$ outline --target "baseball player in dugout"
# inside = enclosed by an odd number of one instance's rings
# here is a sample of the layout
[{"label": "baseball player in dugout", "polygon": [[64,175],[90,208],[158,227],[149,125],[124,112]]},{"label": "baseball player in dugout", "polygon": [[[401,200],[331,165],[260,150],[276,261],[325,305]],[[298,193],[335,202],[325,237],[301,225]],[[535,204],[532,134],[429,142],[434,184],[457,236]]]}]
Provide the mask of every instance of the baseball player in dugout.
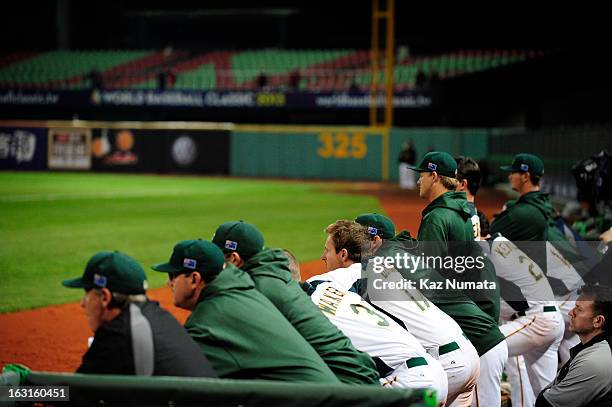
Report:
[{"label": "baseball player in dugout", "polygon": [[[508,349],[504,336],[496,325],[499,315],[499,289],[493,267],[487,259],[482,256],[482,250],[474,241],[474,229],[471,219],[472,213],[469,209],[465,192],[457,192],[457,163],[451,155],[445,152],[433,152],[425,155],[419,166],[412,166],[411,169],[420,173],[418,183],[420,196],[429,203],[422,212],[422,217],[417,239],[423,246],[423,252],[428,256],[450,257],[454,259],[480,258],[485,260],[485,267],[480,269],[473,267],[458,274],[452,266],[439,269],[445,279],[489,282],[483,289],[462,291],[469,297],[474,300],[476,305],[489,316],[494,323],[493,331],[497,339],[495,346],[480,354],[480,377],[478,381],[472,405],[499,405],[501,401],[501,378],[508,353]],[[457,311],[441,308],[456,320],[473,342],[470,332],[463,325]]]},{"label": "baseball player in dugout", "polygon": [[323,314],[352,340],[354,346],[375,358],[383,386],[417,388],[422,387],[436,389],[440,406],[446,402],[448,390],[448,381],[445,372],[439,362],[429,355],[413,335],[391,317],[376,309],[351,290],[356,280],[360,276],[362,248],[368,244],[367,229],[353,221],[340,220],[326,227],[327,236],[322,257],[328,272],[310,278],[304,287]]},{"label": "baseball player in dugout", "polygon": [[[553,295],[547,280],[531,277],[540,275],[541,269],[522,250],[497,232],[491,235],[489,242],[481,245],[487,253],[487,258],[494,263],[496,273],[502,289],[503,304],[507,309],[501,319],[500,329],[506,338],[509,357],[505,366],[508,381],[511,385],[514,406],[533,406],[537,394],[555,375],[557,364],[557,353],[563,334],[563,319],[555,306]],[[468,201],[474,203],[481,177],[477,162],[468,157],[457,157],[458,171],[457,178],[459,182],[457,189],[466,191]],[[478,221],[480,226],[480,217],[472,216],[472,222]],[[477,213],[473,204],[473,214]]]},{"label": "baseball player in dugout", "polygon": [[220,377],[226,378],[339,383],[336,377],[313,349],[269,301],[255,287],[252,279],[243,271],[230,264],[224,266],[224,256],[221,250],[212,242],[199,239],[182,241],[175,245],[169,261],[151,267],[156,271],[168,273],[169,283],[173,293],[174,305],[192,312],[184,325],[188,333],[198,344]]},{"label": "baseball player in dugout", "polygon": [[116,252],[98,252],[87,263],[82,277],[63,281],[64,286],[72,288],[82,288],[86,291],[80,305],[85,311],[89,325],[95,335],[90,347],[83,357],[81,366],[77,369],[77,373],[162,376],[217,377],[210,364],[198,347],[176,320],[156,302],[148,300],[146,294],[146,277],[143,269],[135,260],[125,254]]},{"label": "baseball player in dugout", "polygon": [[[511,165],[499,167],[510,173],[508,179],[513,190],[519,193],[519,199],[507,201],[503,211],[494,218],[491,224],[491,234],[499,233],[519,246],[547,272],[550,268],[546,263],[548,250],[542,250],[543,246],[531,243],[523,244],[521,242],[550,242],[560,253],[576,270],[581,276],[588,273],[588,269],[584,260],[569,243],[563,233],[557,228],[553,216],[553,208],[550,202],[549,194],[540,190],[540,184],[544,174],[544,165],[541,159],[533,154],[522,153],[515,156]],[[562,284],[556,284],[551,281],[555,294],[559,295],[568,291],[567,281]]]},{"label": "baseball player in dugout", "polygon": [[567,240],[563,233],[556,226],[552,215],[553,210],[548,193],[540,191],[540,184],[545,172],[544,165],[541,159],[533,154],[522,153],[515,156],[511,165],[500,168],[510,173],[508,177],[512,189],[520,194],[518,199],[509,201],[505,204],[505,210],[495,217],[491,225],[491,234],[499,233],[511,241],[543,270],[555,295],[558,307],[565,321],[565,334],[559,349],[562,364],[569,359],[569,349],[579,342],[578,337],[570,331],[568,314],[574,306],[578,288],[584,285],[583,276],[589,272],[587,263],[576,251]]},{"label": "baseball player in dugout", "polygon": [[[485,239],[481,234],[481,227],[480,216],[475,205],[475,200],[482,178],[480,169],[477,162],[470,157],[458,156],[455,160],[457,164],[457,183],[456,192],[465,192],[468,209],[471,215],[470,222],[472,227],[474,241],[481,241]],[[483,264],[483,268],[473,268],[469,270],[469,274],[463,274],[463,276],[469,276],[469,280],[474,281],[492,281],[496,283],[496,289],[476,290],[469,290],[465,292],[475,301],[478,306],[495,320],[499,320],[500,312],[500,299],[501,291],[494,264],[490,260],[488,256],[484,256],[482,260]],[[470,243],[471,252],[470,257],[475,258],[478,256],[483,256],[483,249],[489,251],[490,247],[486,243],[478,244]]]},{"label": "baseball player in dugout", "polygon": [[447,242],[464,242],[473,240],[473,229],[470,219],[472,215],[468,207],[465,192],[456,192],[457,180],[457,165],[453,157],[447,153],[434,151],[426,154],[419,166],[411,166],[410,169],[419,172],[420,176],[417,183],[419,187],[419,196],[429,203],[422,212],[422,218],[417,238],[420,242],[440,242],[440,244],[428,244],[427,252],[431,255],[463,254],[462,247],[447,246]]},{"label": "baseball player in dugout", "polygon": [[[471,406],[474,387],[479,376],[480,363],[477,351],[456,322],[433,303],[427,300],[418,289],[410,290],[385,291],[383,296],[369,297],[368,301],[379,311],[391,316],[395,320],[399,320],[404,328],[413,334],[426,351],[440,362],[447,376],[448,386],[447,404],[457,406]],[[405,229],[395,236],[395,226],[391,220],[383,215],[375,213],[363,213],[354,220],[365,227],[375,250],[373,256],[394,258],[396,254],[414,256],[407,252],[407,248],[413,248],[416,242]],[[378,274],[382,279],[396,282],[404,277],[398,270],[387,270],[391,272]],[[362,269],[367,267],[371,259],[362,259]],[[411,275],[406,276],[412,280]]]},{"label": "baseball player in dugout", "polygon": [[550,202],[548,193],[540,192],[540,181],[544,174],[544,164],[540,158],[532,154],[523,153],[515,156],[511,165],[501,167],[501,169],[510,173],[508,178],[513,190],[520,194],[519,200],[508,201],[505,205],[505,210],[493,219],[491,226],[491,233],[501,232],[510,241],[548,241],[548,230],[547,223],[552,213],[552,206]]},{"label": "baseball player in dugout", "polygon": [[274,305],[303,337],[317,352],[341,382],[352,384],[379,384],[379,377],[375,363],[366,353],[358,351],[347,337],[322,314],[303,291],[298,282],[292,281],[289,260],[282,249],[269,249],[264,247],[264,237],[254,225],[241,220],[224,223],[217,228],[212,241],[224,252],[226,261],[246,272],[253,279],[256,289],[270,300]]}]

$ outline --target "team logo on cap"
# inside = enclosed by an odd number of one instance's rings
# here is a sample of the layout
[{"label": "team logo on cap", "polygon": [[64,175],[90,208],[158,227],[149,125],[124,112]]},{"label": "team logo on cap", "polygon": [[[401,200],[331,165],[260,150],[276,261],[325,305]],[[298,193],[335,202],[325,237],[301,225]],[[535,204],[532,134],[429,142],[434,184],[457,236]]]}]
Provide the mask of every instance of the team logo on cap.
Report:
[{"label": "team logo on cap", "polygon": [[93,281],[95,285],[100,287],[105,288],[107,284],[107,278],[108,277],[97,274],[94,274],[94,281]]},{"label": "team logo on cap", "polygon": [[437,169],[437,164],[433,163],[428,163],[427,168],[432,171],[436,171]]},{"label": "team logo on cap", "polygon": [[229,240],[226,240],[225,243],[224,247],[229,250],[236,250],[237,248],[237,242]]},{"label": "team logo on cap", "polygon": [[185,268],[192,269],[196,269],[197,265],[197,261],[195,259],[185,258],[184,257],[183,263],[183,267]]},{"label": "team logo on cap", "polygon": [[368,227],[367,229],[367,233],[373,236],[377,235],[378,233],[378,229],[374,227]]},{"label": "team logo on cap", "polygon": [[524,164],[520,164],[520,167],[521,171],[529,171],[529,167],[528,165],[523,163]]}]

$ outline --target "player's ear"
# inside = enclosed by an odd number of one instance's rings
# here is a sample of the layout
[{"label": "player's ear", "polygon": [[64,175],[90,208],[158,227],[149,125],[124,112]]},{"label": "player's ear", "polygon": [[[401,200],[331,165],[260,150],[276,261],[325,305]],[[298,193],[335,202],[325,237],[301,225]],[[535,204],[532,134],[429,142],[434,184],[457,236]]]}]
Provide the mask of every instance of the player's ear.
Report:
[{"label": "player's ear", "polygon": [[236,266],[236,267],[240,267],[243,263],[242,260],[237,252],[232,252],[226,255],[226,262],[230,263]]},{"label": "player's ear", "polygon": [[235,255],[236,260],[235,265],[239,268],[243,266],[245,262],[244,261],[241,257],[237,252],[232,253]]},{"label": "player's ear", "polygon": [[344,248],[343,247],[339,253],[341,257],[342,260],[344,261],[348,259],[348,251]]},{"label": "player's ear", "polygon": [[531,180],[531,176],[529,172],[524,172],[521,174],[523,182],[526,182]]},{"label": "player's ear", "polygon": [[193,271],[195,272],[192,272],[190,276],[189,275],[191,285],[192,285],[195,287],[199,286],[203,281],[201,274],[197,271]]},{"label": "player's ear", "polygon": [[605,316],[601,314],[598,314],[594,319],[593,325],[595,329],[600,328],[601,328],[604,326],[605,322]]},{"label": "player's ear", "polygon": [[101,302],[104,308],[107,308],[110,303],[111,303],[112,299],[112,294],[110,290],[106,288],[101,288],[103,289],[100,289]]},{"label": "player's ear", "polygon": [[373,250],[377,250],[383,244],[383,240],[380,236],[376,235],[372,240],[372,248]]}]

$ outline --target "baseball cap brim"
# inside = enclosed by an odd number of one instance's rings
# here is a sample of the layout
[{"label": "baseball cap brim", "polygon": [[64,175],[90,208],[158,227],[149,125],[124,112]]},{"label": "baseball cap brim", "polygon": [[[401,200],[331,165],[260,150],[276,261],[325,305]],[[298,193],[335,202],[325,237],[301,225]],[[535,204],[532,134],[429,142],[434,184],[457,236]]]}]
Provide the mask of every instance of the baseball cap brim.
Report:
[{"label": "baseball cap brim", "polygon": [[179,272],[184,270],[183,267],[178,267],[169,263],[165,262],[167,263],[161,263],[151,266],[151,269],[161,272],[170,273],[175,272]]},{"label": "baseball cap brim", "polygon": [[73,288],[87,288],[87,287],[84,283],[81,277],[77,278],[65,280],[61,283],[66,287]]},{"label": "baseball cap brim", "polygon": [[417,166],[408,166],[408,168],[414,171],[419,172],[432,172],[431,170],[422,168]]},{"label": "baseball cap brim", "polygon": [[440,175],[446,176],[449,177],[454,177],[457,175],[453,173],[453,174],[435,170],[436,171],[427,168],[423,168],[414,166],[409,166],[408,168],[414,171],[419,172],[426,172],[431,173],[436,172]]},{"label": "baseball cap brim", "polygon": [[507,172],[519,172],[521,171],[516,169],[512,166],[499,166],[500,170]]}]

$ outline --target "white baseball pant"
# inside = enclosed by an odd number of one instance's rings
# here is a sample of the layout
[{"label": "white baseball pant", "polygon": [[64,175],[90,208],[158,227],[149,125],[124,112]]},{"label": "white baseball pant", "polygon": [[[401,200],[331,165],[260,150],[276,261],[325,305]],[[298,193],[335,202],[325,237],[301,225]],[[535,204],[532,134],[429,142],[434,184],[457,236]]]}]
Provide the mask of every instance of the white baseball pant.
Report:
[{"label": "white baseball pant", "polygon": [[480,357],[480,376],[475,387],[473,400],[471,405],[478,407],[498,406],[501,405],[501,379],[503,372],[505,363],[508,357],[508,346],[504,340],[498,344]]},{"label": "white baseball pant", "polygon": [[536,398],[530,384],[525,361],[522,355],[515,356],[509,357],[505,367],[506,374],[511,387],[511,397],[512,407],[534,407]]},{"label": "white baseball pant", "polygon": [[510,357],[522,355],[524,359],[529,380],[534,395],[537,396],[544,387],[555,379],[558,363],[557,354],[564,330],[563,318],[553,305],[533,308],[525,312],[525,315],[502,325],[500,329],[506,337]]},{"label": "white baseball pant", "polygon": [[[385,387],[412,388],[430,388],[437,391],[438,405],[442,406],[446,403],[448,392],[448,384],[446,374],[439,362],[428,354],[422,358],[420,357],[410,359],[397,368],[388,376],[381,379],[381,384]],[[419,359],[423,359],[427,364],[412,364],[411,362],[416,360],[419,363],[423,363]]]}]

